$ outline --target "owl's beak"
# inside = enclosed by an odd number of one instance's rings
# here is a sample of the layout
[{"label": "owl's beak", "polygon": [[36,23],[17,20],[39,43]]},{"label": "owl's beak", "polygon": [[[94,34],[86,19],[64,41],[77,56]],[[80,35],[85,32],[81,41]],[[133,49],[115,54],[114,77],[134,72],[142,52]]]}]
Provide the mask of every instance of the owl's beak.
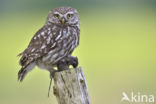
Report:
[{"label": "owl's beak", "polygon": [[63,17],[61,20],[62,25],[63,24],[65,23],[65,19]]}]

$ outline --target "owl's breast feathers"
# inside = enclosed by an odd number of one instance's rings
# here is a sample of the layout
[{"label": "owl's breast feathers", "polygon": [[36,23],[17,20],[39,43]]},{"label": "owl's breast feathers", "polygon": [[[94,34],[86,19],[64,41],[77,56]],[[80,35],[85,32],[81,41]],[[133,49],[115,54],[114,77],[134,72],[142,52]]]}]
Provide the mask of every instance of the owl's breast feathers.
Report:
[{"label": "owl's breast feathers", "polygon": [[79,43],[79,29],[78,29],[74,27],[69,27],[69,26],[65,28],[59,28],[55,26],[47,27],[49,26],[44,26],[36,33],[30,42],[28,46],[19,56],[21,56],[21,58],[19,62],[20,64],[23,68],[28,66],[31,63],[38,60],[38,59],[42,59],[42,60],[47,62],[53,64],[72,53],[72,52],[74,49]]}]

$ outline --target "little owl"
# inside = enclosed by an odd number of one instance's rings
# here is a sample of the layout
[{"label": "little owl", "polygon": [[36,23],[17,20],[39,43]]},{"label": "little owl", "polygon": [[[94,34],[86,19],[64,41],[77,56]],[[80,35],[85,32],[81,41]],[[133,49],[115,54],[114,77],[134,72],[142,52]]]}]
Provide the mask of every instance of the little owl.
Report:
[{"label": "little owl", "polygon": [[49,12],[45,25],[40,29],[38,30],[31,40],[27,48],[21,53],[18,55],[22,57],[21,58],[19,62],[22,67],[21,68],[18,73],[18,80],[21,82],[24,78],[26,74],[36,66],[40,67],[39,68],[48,70],[50,73],[51,80],[53,76],[54,78],[54,74],[56,71],[54,67],[58,67],[58,71],[68,69],[70,64],[74,67],[77,67],[78,63],[78,59],[75,57],[71,56],[72,53],[74,49],[78,46],[79,42],[80,28],[80,23],[77,10],[73,8],[69,7],[58,7]]}]

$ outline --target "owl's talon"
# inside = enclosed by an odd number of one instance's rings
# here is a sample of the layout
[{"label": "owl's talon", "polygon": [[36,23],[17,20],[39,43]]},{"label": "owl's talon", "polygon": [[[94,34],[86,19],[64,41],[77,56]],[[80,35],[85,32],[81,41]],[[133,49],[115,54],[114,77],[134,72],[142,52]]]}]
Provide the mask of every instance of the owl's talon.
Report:
[{"label": "owl's talon", "polygon": [[78,58],[76,57],[73,61],[73,66],[75,69],[78,65]]},{"label": "owl's talon", "polygon": [[69,66],[66,61],[63,60],[63,61],[58,62],[57,66],[58,70],[59,71],[68,70],[69,68]]},{"label": "owl's talon", "polygon": [[75,69],[78,65],[78,58],[77,57],[69,56],[67,60],[67,64],[70,65],[72,65]]}]

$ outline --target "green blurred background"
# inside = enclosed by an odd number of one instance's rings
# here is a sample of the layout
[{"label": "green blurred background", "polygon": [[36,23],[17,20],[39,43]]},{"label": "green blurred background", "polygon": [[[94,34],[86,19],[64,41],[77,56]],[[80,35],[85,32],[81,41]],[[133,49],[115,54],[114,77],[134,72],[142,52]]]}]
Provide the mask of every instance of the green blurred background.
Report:
[{"label": "green blurred background", "polygon": [[27,46],[30,40],[34,34],[45,22],[48,12],[52,9],[59,6],[71,6],[79,11],[81,23],[81,34],[79,47],[74,51],[74,55],[79,57],[79,65],[83,67],[89,90],[90,98],[92,104],[128,104],[125,102],[121,102],[122,92],[131,93],[132,91],[137,94],[139,92],[142,94],[152,94],[156,96],[156,21],[156,0],[0,0],[0,65],[0,104],[57,104],[55,96],[53,96],[52,91],[50,98],[47,97],[47,93],[49,84],[49,74],[48,72],[37,68],[27,75],[23,83],[17,82],[17,74],[20,67],[18,64],[19,57],[16,57],[18,53],[22,52]]}]

